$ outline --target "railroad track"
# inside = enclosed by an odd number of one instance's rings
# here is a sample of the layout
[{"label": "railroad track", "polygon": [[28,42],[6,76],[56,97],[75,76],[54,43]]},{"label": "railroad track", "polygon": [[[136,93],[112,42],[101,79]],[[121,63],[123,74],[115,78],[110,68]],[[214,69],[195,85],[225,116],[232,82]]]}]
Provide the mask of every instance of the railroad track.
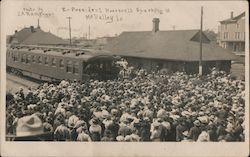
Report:
[{"label": "railroad track", "polygon": [[39,86],[42,82],[21,76],[17,76],[10,73],[6,73],[6,80],[7,78],[6,82],[7,86],[6,87],[6,91],[13,93],[17,92],[21,86],[24,90],[25,93],[27,91],[29,87],[35,87],[35,88]]}]

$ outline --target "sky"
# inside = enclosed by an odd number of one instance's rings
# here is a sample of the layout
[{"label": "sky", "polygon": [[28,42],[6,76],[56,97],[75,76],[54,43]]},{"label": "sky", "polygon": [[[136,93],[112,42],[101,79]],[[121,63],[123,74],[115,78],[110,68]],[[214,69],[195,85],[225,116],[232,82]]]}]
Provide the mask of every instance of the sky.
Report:
[{"label": "sky", "polygon": [[241,1],[180,1],[176,2],[172,1],[95,1],[15,1],[4,1],[2,10],[3,24],[3,29],[8,35],[13,34],[15,30],[20,30],[24,27],[28,27],[32,25],[36,27],[39,19],[40,26],[44,31],[48,31],[63,38],[69,38],[69,19],[66,17],[71,17],[71,31],[72,37],[86,37],[89,31],[90,33],[90,38],[118,35],[124,31],[148,31],[152,30],[152,18],[160,18],[160,30],[171,30],[200,29],[200,24],[201,6],[203,6],[203,28],[213,30],[217,32],[219,24],[219,21],[229,18],[231,11],[234,11],[234,17],[247,10],[247,2]]}]

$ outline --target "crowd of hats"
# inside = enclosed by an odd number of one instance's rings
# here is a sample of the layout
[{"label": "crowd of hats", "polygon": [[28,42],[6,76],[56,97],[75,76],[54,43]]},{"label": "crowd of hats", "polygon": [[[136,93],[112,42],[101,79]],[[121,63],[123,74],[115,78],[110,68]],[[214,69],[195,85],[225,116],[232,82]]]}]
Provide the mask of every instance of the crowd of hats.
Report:
[{"label": "crowd of hats", "polygon": [[60,84],[51,84],[45,83],[35,89],[30,89],[25,95],[22,89],[15,94],[6,96],[6,134],[21,135],[29,135],[32,129],[40,133],[40,129],[33,129],[33,126],[37,126],[39,117],[44,132],[53,132],[53,141],[114,141],[127,142],[152,141],[244,141],[245,136],[244,132],[245,128],[244,124],[245,120],[245,82],[241,80],[235,80],[226,73],[219,71],[214,71],[210,74],[201,77],[197,75],[188,75],[184,73],[178,72],[171,74],[148,73],[143,70],[138,70],[133,78],[121,78],[114,80],[103,81],[93,80],[84,82],[63,80]]}]

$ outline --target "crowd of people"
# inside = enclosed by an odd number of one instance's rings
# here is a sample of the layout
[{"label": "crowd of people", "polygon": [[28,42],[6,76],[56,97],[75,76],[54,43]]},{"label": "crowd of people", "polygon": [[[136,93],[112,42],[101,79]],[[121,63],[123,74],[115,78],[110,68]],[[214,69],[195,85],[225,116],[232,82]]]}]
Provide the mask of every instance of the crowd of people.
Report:
[{"label": "crowd of people", "polygon": [[[44,132],[52,133],[52,141],[112,141],[125,142],[154,141],[179,142],[186,141],[190,142],[241,141],[245,141],[245,128],[244,124],[245,118],[245,82],[241,80],[236,80],[229,75],[221,71],[214,70],[212,73],[205,76],[200,76],[196,74],[190,75],[181,72],[177,72],[172,74],[148,73],[142,69],[135,72],[134,78],[127,78],[121,77],[117,79],[104,81],[90,80],[85,82],[64,80],[59,84],[50,84],[46,83],[42,84],[36,89],[29,88],[28,92],[24,93],[22,89],[14,94],[7,95],[6,100],[6,135],[18,135],[20,130],[20,121],[25,122],[23,119],[28,116],[38,117],[43,127]],[[33,118],[33,124],[37,119]]]}]

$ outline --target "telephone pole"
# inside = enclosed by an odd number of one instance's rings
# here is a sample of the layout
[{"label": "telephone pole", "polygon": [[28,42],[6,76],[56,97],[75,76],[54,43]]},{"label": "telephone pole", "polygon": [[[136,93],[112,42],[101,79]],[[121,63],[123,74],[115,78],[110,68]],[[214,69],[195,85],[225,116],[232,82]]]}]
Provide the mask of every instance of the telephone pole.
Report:
[{"label": "telephone pole", "polygon": [[70,43],[70,47],[72,43],[71,42],[71,25],[70,21],[72,17],[67,17],[67,18],[69,21],[69,33]]},{"label": "telephone pole", "polygon": [[200,49],[199,64],[199,75],[202,75],[203,74],[202,59],[202,33],[203,19],[203,5],[201,8],[201,17],[200,32]]}]

